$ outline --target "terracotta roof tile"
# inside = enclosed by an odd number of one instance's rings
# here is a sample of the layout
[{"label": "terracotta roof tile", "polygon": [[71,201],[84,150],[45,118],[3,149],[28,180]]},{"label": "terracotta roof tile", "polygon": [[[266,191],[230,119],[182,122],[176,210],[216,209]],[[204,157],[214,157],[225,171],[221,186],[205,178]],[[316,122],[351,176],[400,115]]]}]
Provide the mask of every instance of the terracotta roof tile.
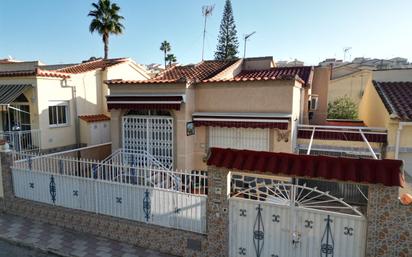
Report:
[{"label": "terracotta roof tile", "polygon": [[387,186],[403,186],[405,181],[403,175],[403,162],[399,160],[391,160],[387,159],[383,160],[363,159],[323,156],[301,155],[286,153],[265,152],[215,148],[211,148],[209,157],[207,161],[208,165],[238,171],[254,173],[264,172],[279,175],[285,175],[293,177],[320,178],[322,179],[353,182],[357,183],[380,184]]},{"label": "terracotta roof tile", "polygon": [[313,66],[300,66],[298,67],[278,67],[269,69],[259,70],[246,70],[241,72],[233,78],[227,79],[214,79],[206,80],[203,82],[233,82],[244,81],[279,80],[284,80],[297,79],[305,85],[309,85],[312,83],[313,73]]},{"label": "terracotta roof tile", "polygon": [[394,115],[402,120],[408,121],[412,121],[412,82],[381,82],[373,81],[374,86],[377,91],[389,114]]},{"label": "terracotta roof tile", "polygon": [[94,115],[85,115],[79,116],[80,119],[89,123],[90,122],[94,122],[107,121],[111,120],[109,119],[111,118],[103,114],[98,114]]},{"label": "terracotta roof tile", "polygon": [[37,69],[30,70],[26,70],[8,71],[0,71],[0,77],[14,77],[29,76],[48,77],[68,78],[70,77],[70,75],[66,73],[62,72],[54,71],[43,70],[39,68],[35,68]]},{"label": "terracotta roof tile", "polygon": [[214,61],[204,61],[198,64],[194,65],[178,66],[174,66],[164,71],[154,78],[146,80],[114,80],[106,81],[106,83],[111,85],[116,84],[152,84],[173,83],[190,81],[195,82],[204,81],[202,80],[208,79],[216,75],[236,62],[238,60],[218,61],[212,60]]},{"label": "terracotta roof tile", "polygon": [[115,65],[125,62],[129,59],[126,58],[118,58],[114,59],[106,59],[108,60],[101,59],[93,61],[90,61],[66,67],[59,69],[56,70],[56,71],[75,74],[82,73],[99,69],[102,69]]}]

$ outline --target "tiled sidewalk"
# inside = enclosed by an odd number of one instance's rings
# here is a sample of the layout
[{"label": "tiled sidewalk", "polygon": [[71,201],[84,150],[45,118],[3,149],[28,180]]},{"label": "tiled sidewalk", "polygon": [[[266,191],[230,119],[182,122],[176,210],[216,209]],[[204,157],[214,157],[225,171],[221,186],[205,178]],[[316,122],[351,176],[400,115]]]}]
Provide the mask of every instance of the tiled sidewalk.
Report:
[{"label": "tiled sidewalk", "polygon": [[2,213],[0,213],[0,240],[4,239],[43,250],[52,252],[63,256],[90,257],[173,257],[170,255],[162,254],[154,251],[140,248],[134,246],[103,238],[97,237],[92,235],[75,232],[70,230],[47,224]]}]

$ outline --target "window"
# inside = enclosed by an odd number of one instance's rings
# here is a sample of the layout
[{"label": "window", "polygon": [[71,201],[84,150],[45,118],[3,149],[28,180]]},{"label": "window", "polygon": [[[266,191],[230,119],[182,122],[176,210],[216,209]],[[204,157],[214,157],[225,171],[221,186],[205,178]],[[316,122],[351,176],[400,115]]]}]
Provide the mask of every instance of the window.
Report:
[{"label": "window", "polygon": [[243,149],[261,151],[269,151],[269,129],[240,128],[213,127],[209,127],[209,147],[231,148],[234,149]]},{"label": "window", "polygon": [[309,110],[312,111],[313,111],[317,110],[318,106],[318,96],[316,95],[311,95],[310,97],[309,106]]},{"label": "window", "polygon": [[68,121],[68,103],[66,102],[50,102],[49,105],[48,109],[49,113],[49,125],[52,127],[67,126],[69,122]]}]

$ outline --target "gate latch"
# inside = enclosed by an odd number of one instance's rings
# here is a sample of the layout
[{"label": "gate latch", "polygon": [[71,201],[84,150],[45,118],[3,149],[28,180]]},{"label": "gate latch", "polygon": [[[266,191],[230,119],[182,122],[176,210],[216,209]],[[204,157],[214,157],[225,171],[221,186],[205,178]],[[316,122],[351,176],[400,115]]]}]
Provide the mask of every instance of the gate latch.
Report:
[{"label": "gate latch", "polygon": [[292,242],[293,246],[295,246],[299,244],[301,239],[301,234],[297,232],[293,232],[292,235]]}]

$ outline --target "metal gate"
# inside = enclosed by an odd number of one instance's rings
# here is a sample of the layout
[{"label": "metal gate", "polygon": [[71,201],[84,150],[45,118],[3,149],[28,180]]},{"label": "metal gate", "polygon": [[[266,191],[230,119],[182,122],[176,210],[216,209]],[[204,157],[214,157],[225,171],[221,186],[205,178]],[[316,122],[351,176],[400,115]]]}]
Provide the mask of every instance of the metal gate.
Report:
[{"label": "metal gate", "polygon": [[273,183],[266,179],[261,179],[263,183],[242,190],[232,191],[232,196],[229,201],[230,209],[230,257],[241,257],[245,256],[252,257],[311,257],[364,257],[366,240],[366,219],[360,211],[337,198],[313,188],[281,182]]},{"label": "metal gate", "polygon": [[152,156],[164,166],[169,169],[173,169],[173,118],[165,116],[123,116],[123,147],[127,150],[132,150],[138,152],[145,153]]}]

